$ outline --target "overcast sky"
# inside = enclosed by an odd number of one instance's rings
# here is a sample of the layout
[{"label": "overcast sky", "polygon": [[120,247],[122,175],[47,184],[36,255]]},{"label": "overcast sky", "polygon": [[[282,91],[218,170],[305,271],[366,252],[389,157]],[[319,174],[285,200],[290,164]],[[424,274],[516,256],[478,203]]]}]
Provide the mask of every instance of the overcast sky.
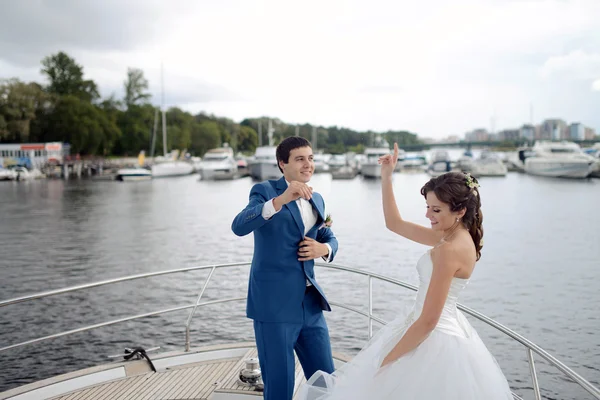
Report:
[{"label": "overcast sky", "polygon": [[86,78],[95,80],[104,96],[122,96],[127,67],[142,68],[149,79],[154,103],[160,105],[160,64],[164,63],[166,107],[177,106],[195,113],[203,111],[240,120],[246,117],[273,116],[288,122],[344,126],[360,130],[409,129],[424,137],[440,138],[481,127],[490,129],[494,114],[496,130],[520,126],[530,120],[530,103],[535,124],[552,117],[581,122],[600,132],[600,0],[397,0],[393,1],[309,0],[300,1],[211,0],[102,0],[5,0],[0,13],[0,77],[42,81],[40,62],[43,57],[63,50],[84,66]]}]

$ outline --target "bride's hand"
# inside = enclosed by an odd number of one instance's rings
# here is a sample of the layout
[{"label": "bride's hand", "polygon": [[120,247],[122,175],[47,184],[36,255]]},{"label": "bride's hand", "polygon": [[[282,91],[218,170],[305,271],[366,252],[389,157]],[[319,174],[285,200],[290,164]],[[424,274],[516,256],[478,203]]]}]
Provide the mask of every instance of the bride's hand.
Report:
[{"label": "bride's hand", "polygon": [[398,159],[398,155],[399,151],[397,143],[394,143],[394,151],[392,155],[388,154],[380,157],[378,162],[381,166],[381,171],[382,177],[387,178],[391,177],[395,169]]}]

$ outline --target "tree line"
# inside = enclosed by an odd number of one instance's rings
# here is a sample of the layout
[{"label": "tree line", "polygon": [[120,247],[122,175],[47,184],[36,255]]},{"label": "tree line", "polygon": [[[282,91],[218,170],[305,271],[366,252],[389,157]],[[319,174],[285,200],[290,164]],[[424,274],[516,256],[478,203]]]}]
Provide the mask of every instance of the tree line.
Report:
[{"label": "tree line", "polygon": [[[84,77],[84,68],[65,52],[59,52],[43,58],[41,71],[48,83],[25,82],[15,78],[0,79],[0,143],[60,142],[69,143],[73,154],[102,156],[125,155],[135,155],[144,149],[148,155],[152,148],[155,155],[164,153],[161,131],[161,115],[150,101],[149,84],[141,69],[129,67],[123,83],[124,95],[120,100],[113,95],[102,99],[95,81]],[[362,152],[364,147],[377,145],[383,141],[412,145],[421,143],[416,134],[405,131],[371,132],[360,132],[340,127],[315,127],[308,124],[298,125],[286,123],[276,118],[261,117],[245,119],[239,123],[230,119],[204,113],[193,114],[177,107],[166,109],[167,141],[167,151],[187,149],[191,154],[201,156],[209,149],[228,143],[236,152],[252,154],[259,143],[268,144],[267,127],[270,119],[274,129],[273,140],[274,145],[286,137],[298,134],[310,140],[316,134],[317,148],[326,152],[337,154],[349,151]],[[157,136],[153,146],[152,135],[157,121]]]}]

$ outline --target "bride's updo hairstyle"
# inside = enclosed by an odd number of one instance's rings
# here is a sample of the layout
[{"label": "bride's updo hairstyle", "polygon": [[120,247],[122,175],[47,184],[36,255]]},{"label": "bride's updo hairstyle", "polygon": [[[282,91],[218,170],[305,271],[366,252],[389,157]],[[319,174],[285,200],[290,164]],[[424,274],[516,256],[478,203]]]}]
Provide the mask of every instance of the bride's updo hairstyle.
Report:
[{"label": "bride's updo hairstyle", "polygon": [[449,172],[442,175],[430,179],[421,189],[421,193],[426,199],[427,193],[433,191],[438,199],[449,206],[452,212],[457,212],[463,209],[467,209],[461,220],[466,229],[469,231],[475,245],[477,254],[477,261],[481,256],[481,250],[483,246],[483,229],[482,225],[483,217],[479,192],[479,185],[477,180],[469,174],[465,174],[460,172]]}]

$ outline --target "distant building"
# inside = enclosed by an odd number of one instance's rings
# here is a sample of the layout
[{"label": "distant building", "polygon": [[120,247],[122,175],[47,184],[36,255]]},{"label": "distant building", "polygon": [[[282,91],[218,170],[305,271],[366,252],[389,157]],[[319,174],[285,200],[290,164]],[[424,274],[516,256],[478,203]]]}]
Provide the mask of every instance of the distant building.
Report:
[{"label": "distant building", "polygon": [[535,139],[550,140],[557,140],[566,139],[568,135],[568,129],[567,125],[565,121],[560,119],[547,119],[542,123],[538,132],[538,137]]},{"label": "distant building", "polygon": [[444,142],[451,143],[458,143],[460,140],[458,136],[456,135],[450,135],[452,136],[448,136],[444,141]]},{"label": "distant building", "polygon": [[485,129],[477,129],[473,131],[466,134],[465,135],[465,141],[470,142],[479,142],[488,141],[490,140],[490,136],[487,130]]},{"label": "distant building", "polygon": [[520,130],[516,129],[506,129],[508,130],[503,130],[498,133],[498,135],[497,140],[502,141],[515,141],[519,139],[520,137]]},{"label": "distant building", "polygon": [[592,140],[596,138],[596,133],[594,129],[589,127],[585,127],[584,130],[584,139],[587,140]]},{"label": "distant building", "polygon": [[527,140],[531,142],[535,139],[536,131],[536,127],[527,123],[520,128],[520,137]]},{"label": "distant building", "polygon": [[70,145],[65,143],[55,142],[49,143],[37,143],[15,144],[0,144],[0,166],[6,167],[12,165],[20,165],[29,168],[40,166],[49,162],[51,163],[62,164],[65,156],[70,155]]},{"label": "distant building", "polygon": [[[586,140],[592,140],[596,139],[597,135],[595,130],[579,122],[574,122],[568,125],[563,119],[546,119],[540,125],[524,124],[518,129],[506,129],[496,133],[490,133],[485,129],[476,129],[464,135],[464,141],[469,142],[500,141],[516,141],[523,139],[532,142],[539,140],[573,140],[577,141]],[[448,141],[453,138],[449,136]]]},{"label": "distant building", "polygon": [[567,139],[576,140],[585,140],[585,127],[583,124],[579,123],[571,123],[569,127],[569,138]]}]

